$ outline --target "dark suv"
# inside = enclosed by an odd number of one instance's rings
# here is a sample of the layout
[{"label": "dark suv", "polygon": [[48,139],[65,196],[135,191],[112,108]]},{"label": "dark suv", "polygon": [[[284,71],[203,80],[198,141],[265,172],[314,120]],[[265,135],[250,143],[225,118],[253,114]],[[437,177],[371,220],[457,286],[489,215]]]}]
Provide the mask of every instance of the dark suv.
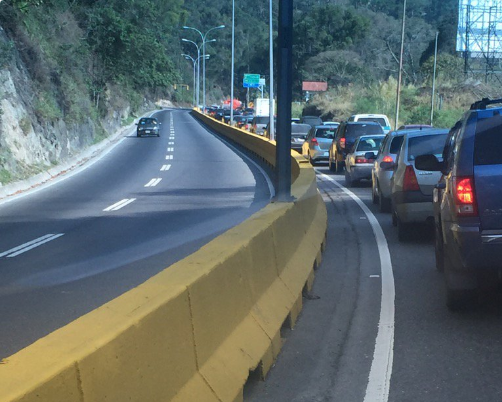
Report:
[{"label": "dark suv", "polygon": [[382,126],[376,122],[342,122],[337,130],[336,135],[329,149],[329,169],[333,172],[341,172],[344,166],[346,156],[351,149],[358,138],[364,135],[373,135],[384,134]]},{"label": "dark suv", "polygon": [[426,171],[441,171],[443,175],[436,187],[433,196],[436,238],[436,265],[439,270],[444,270],[447,294],[447,306],[452,310],[464,307],[476,295],[478,288],[499,284],[502,272],[501,258],[502,254],[502,107],[486,108],[492,104],[502,104],[502,99],[494,100],[484,99],[473,104],[462,120],[455,125],[449,132],[441,160],[432,155],[424,155],[416,158],[415,168]]}]

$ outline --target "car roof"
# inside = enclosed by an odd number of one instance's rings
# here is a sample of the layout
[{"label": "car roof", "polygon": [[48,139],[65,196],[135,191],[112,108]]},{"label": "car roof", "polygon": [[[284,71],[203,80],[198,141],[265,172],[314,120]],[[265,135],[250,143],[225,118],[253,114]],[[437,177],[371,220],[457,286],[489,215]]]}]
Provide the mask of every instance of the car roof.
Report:
[{"label": "car roof", "polygon": [[351,122],[346,122],[347,125],[376,125],[380,126],[381,125],[377,122],[371,121],[359,121],[355,122],[353,121],[349,121]]},{"label": "car roof", "polygon": [[449,133],[449,129],[439,129],[435,128],[437,129],[419,130],[415,130],[404,134],[409,138],[414,137],[426,136],[443,134],[447,134]]}]

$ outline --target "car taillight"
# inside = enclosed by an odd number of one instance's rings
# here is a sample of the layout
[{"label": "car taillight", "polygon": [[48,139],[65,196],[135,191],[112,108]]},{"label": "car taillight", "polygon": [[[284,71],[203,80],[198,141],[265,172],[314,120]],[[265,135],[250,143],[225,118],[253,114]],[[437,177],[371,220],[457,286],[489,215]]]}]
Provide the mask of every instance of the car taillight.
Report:
[{"label": "car taillight", "polygon": [[404,175],[403,184],[403,191],[418,191],[420,190],[417,179],[414,169],[412,165],[408,165],[406,168]]},{"label": "car taillight", "polygon": [[456,212],[458,216],[477,216],[477,208],[475,200],[474,191],[474,182],[472,177],[453,177],[453,184],[454,198],[456,206]]},{"label": "car taillight", "polygon": [[371,161],[362,156],[357,156],[355,160],[356,164],[359,163],[370,163]]},{"label": "car taillight", "polygon": [[317,140],[316,138],[312,138],[311,143],[312,141],[312,145],[318,146],[319,145]]},{"label": "car taillight", "polygon": [[393,158],[390,156],[385,156],[382,161],[383,162],[393,162]]},{"label": "car taillight", "polygon": [[341,138],[340,141],[340,146],[341,148],[345,148],[346,144],[346,138]]}]

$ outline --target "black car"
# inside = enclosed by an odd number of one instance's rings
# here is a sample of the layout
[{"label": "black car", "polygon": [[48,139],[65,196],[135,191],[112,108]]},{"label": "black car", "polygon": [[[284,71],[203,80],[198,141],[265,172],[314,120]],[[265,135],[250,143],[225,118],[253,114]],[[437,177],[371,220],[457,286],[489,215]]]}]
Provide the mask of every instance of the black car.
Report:
[{"label": "black car", "polygon": [[384,134],[382,126],[376,122],[342,122],[337,130],[336,135],[329,150],[329,170],[335,172],[341,172],[345,164],[345,158],[358,138],[364,135],[375,135]]},{"label": "black car", "polygon": [[141,137],[144,135],[153,135],[159,137],[160,135],[160,127],[161,123],[155,118],[150,117],[146,118],[141,118],[137,124],[137,137]]},{"label": "black car", "polygon": [[307,124],[303,124],[291,123],[291,148],[301,154],[302,152],[302,146],[306,139],[311,126]]}]

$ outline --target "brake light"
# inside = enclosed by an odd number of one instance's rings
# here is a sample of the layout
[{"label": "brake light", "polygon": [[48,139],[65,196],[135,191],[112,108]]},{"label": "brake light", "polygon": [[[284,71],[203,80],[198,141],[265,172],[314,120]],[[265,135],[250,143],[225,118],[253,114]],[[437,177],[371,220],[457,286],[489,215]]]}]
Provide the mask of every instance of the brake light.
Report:
[{"label": "brake light", "polygon": [[312,145],[318,145],[318,142],[316,138],[312,138],[311,143],[312,141]]},{"label": "brake light", "polygon": [[359,163],[370,163],[371,161],[362,156],[357,156],[355,160],[356,164]]},{"label": "brake light", "polygon": [[383,162],[394,162],[392,157],[390,156],[385,156],[382,161]]},{"label": "brake light", "polygon": [[456,206],[456,212],[458,216],[477,216],[477,208],[475,200],[474,191],[474,182],[472,177],[454,177],[453,183],[454,185],[454,198]]},{"label": "brake light", "polygon": [[346,138],[341,138],[340,141],[340,146],[341,148],[345,148],[346,144]]},{"label": "brake light", "polygon": [[417,179],[414,169],[412,165],[408,165],[406,168],[404,175],[403,184],[403,191],[418,191],[420,190]]}]

